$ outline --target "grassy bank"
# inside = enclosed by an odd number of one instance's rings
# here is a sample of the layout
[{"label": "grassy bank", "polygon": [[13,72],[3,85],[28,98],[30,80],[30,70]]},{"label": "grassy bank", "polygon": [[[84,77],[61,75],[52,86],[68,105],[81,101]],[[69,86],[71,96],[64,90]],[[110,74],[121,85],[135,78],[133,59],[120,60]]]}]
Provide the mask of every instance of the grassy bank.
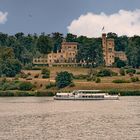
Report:
[{"label": "grassy bank", "polygon": [[[48,91],[44,90],[35,92],[33,91],[15,91],[11,90],[13,91],[0,91],[0,97],[18,97],[33,96],[37,97],[40,96],[46,96],[48,97],[53,96],[55,95],[57,91]],[[140,96],[140,90],[104,90],[101,92],[110,93],[108,94],[113,95],[120,94],[120,96]],[[71,91],[65,90],[65,91],[63,90],[58,92],[69,92]]]}]

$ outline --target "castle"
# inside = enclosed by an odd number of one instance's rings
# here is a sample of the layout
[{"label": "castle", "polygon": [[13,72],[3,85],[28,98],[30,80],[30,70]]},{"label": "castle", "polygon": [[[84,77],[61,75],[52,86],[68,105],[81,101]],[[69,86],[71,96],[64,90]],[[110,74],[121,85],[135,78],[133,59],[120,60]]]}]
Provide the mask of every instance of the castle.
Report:
[{"label": "castle", "polygon": [[112,66],[115,61],[115,58],[119,58],[120,60],[127,61],[127,58],[125,52],[121,51],[115,51],[115,44],[114,39],[110,38],[112,39],[108,39],[107,40],[106,35],[104,32],[102,35],[102,40],[103,54],[106,67],[107,66]]},{"label": "castle", "polygon": [[54,53],[52,52],[47,55],[43,56],[45,57],[33,58],[33,64],[42,65],[42,64],[51,66],[58,65],[70,65],[75,66],[77,65],[76,60],[77,50],[78,52],[77,47],[78,43],[74,42],[69,42],[63,41],[61,45],[61,50],[59,51],[56,52],[58,53]]},{"label": "castle", "polygon": [[[78,51],[77,47],[78,43],[74,42],[69,42],[63,41],[61,45],[61,50],[56,53],[54,53],[52,52],[47,55],[42,56],[44,57],[33,58],[33,64],[36,65],[46,65],[50,66],[59,65],[64,65],[77,66],[78,64],[76,62],[76,56]],[[112,66],[115,61],[115,57],[117,57],[121,60],[126,61],[127,59],[127,58],[124,52],[120,51],[115,51],[115,46],[114,39],[108,39],[107,40],[105,32],[104,34],[103,32],[102,36],[102,40],[103,54],[106,67],[107,66]]]}]

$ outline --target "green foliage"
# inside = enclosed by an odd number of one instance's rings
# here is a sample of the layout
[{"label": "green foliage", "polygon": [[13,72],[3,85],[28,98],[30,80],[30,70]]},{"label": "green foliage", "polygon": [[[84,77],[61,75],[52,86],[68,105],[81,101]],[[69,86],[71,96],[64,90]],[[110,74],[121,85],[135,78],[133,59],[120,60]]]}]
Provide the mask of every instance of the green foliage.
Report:
[{"label": "green foliage", "polygon": [[46,34],[41,34],[43,35],[39,36],[39,38],[37,42],[37,47],[40,52],[40,53],[45,54],[46,54],[50,53],[53,47],[53,43],[50,37],[45,35]]},{"label": "green foliage", "polygon": [[4,78],[0,81],[0,90],[17,90],[19,85],[19,81],[9,81]]},{"label": "green foliage", "polygon": [[135,73],[139,75],[140,73],[140,72],[137,72]]},{"label": "green foliage", "polygon": [[79,80],[83,80],[87,78],[89,76],[87,75],[80,74],[78,75],[74,75],[73,78]]},{"label": "green foliage", "polygon": [[98,77],[113,76],[117,76],[118,74],[114,72],[109,69],[101,69],[97,74]]},{"label": "green foliage", "polygon": [[96,77],[94,76],[90,77],[86,77],[88,78],[85,80],[90,81],[95,81],[96,79]]},{"label": "green foliage", "polygon": [[112,81],[114,83],[130,83],[130,81],[122,79],[117,79]]},{"label": "green foliage", "polygon": [[98,76],[95,81],[96,83],[100,83],[101,81],[101,80]]},{"label": "green foliage", "polygon": [[134,82],[138,82],[139,80],[139,78],[137,77],[131,77],[131,81]]},{"label": "green foliage", "polygon": [[136,70],[131,68],[132,69],[127,69],[126,72],[128,75],[130,73],[135,74],[136,72]]},{"label": "green foliage", "polygon": [[3,48],[4,47],[0,47],[0,75],[4,75],[8,77],[13,77],[18,73],[20,72],[22,67],[20,63],[17,59],[14,58],[14,54],[12,49],[7,47]]},{"label": "green foliage", "polygon": [[42,77],[43,78],[50,78],[50,70],[45,68],[43,68],[41,73],[43,74]]},{"label": "green foliage", "polygon": [[32,67],[32,70],[43,70],[39,67]]},{"label": "green foliage", "polygon": [[44,74],[50,71],[49,69],[45,68],[44,67],[41,71],[41,74]]},{"label": "green foliage", "polygon": [[122,60],[118,59],[120,58],[115,58],[115,66],[119,68],[121,68],[125,66],[126,66],[126,62]]},{"label": "green foliage", "polygon": [[55,93],[51,91],[38,91],[34,93],[34,96],[54,96]]},{"label": "green foliage", "polygon": [[28,90],[31,90],[33,88],[33,84],[29,82],[21,82],[19,85],[19,90],[26,90],[24,91]]},{"label": "green foliage", "polygon": [[89,67],[95,67],[103,64],[103,60],[102,45],[101,38],[95,38],[97,39],[91,38],[89,38],[82,36],[78,38],[77,39],[78,44],[79,42],[78,48],[77,61],[80,62],[82,61],[84,66]]},{"label": "green foliage", "polygon": [[72,82],[72,74],[67,72],[68,71],[64,71],[64,72],[57,73],[56,80],[55,78],[56,82],[56,86],[59,88],[63,88],[71,84]]},{"label": "green foliage", "polygon": [[53,88],[51,87],[56,87],[56,84],[51,82],[50,83],[46,85],[46,89]]},{"label": "green foliage", "polygon": [[125,69],[121,68],[119,72],[121,76],[125,76]]},{"label": "green foliage", "polygon": [[140,65],[140,54],[139,56],[140,52],[140,36],[132,36],[134,37],[130,37],[128,47],[126,50],[127,55],[128,59],[129,66],[130,65],[134,67],[134,68],[138,68]]}]

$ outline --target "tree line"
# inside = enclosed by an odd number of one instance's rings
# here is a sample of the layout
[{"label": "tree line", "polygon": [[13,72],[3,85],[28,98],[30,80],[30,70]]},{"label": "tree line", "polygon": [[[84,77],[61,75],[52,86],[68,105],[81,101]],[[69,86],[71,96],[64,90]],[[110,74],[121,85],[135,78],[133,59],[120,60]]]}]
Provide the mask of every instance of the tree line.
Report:
[{"label": "tree line", "polygon": [[[85,36],[81,36],[77,37],[78,36],[69,33],[64,36],[64,35],[58,32],[53,33],[49,34],[41,33],[40,35],[36,34],[29,34],[25,35],[24,33],[20,32],[21,33],[17,33],[14,35],[9,35],[4,33],[0,33],[0,73],[4,73],[5,74],[3,71],[3,67],[10,69],[15,69],[13,65],[13,63],[17,65],[18,62],[19,69],[24,66],[31,65],[33,57],[37,57],[48,54],[48,53],[53,52],[57,53],[56,52],[61,49],[61,44],[63,40],[64,39],[69,42],[76,42],[78,43],[78,47],[77,62],[83,61],[88,65],[89,64],[93,67],[99,66],[104,64],[102,49],[102,39],[100,38],[89,38]],[[118,51],[125,51],[128,59],[127,65],[129,65],[133,67],[139,67],[140,65],[140,36],[126,37],[128,36],[119,36],[115,33],[108,33],[106,38],[114,38],[115,42],[115,50]],[[15,73],[20,70],[16,69]]]}]

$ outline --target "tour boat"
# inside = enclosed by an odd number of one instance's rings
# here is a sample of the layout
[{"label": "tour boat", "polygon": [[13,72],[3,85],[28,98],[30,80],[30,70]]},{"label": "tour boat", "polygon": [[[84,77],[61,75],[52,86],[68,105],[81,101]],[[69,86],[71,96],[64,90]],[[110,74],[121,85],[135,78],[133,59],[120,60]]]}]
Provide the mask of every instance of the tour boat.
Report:
[{"label": "tour boat", "polygon": [[109,95],[108,93],[104,93],[100,90],[76,90],[70,93],[56,93],[56,95],[54,97],[55,100],[117,100],[119,99],[119,95]]}]

